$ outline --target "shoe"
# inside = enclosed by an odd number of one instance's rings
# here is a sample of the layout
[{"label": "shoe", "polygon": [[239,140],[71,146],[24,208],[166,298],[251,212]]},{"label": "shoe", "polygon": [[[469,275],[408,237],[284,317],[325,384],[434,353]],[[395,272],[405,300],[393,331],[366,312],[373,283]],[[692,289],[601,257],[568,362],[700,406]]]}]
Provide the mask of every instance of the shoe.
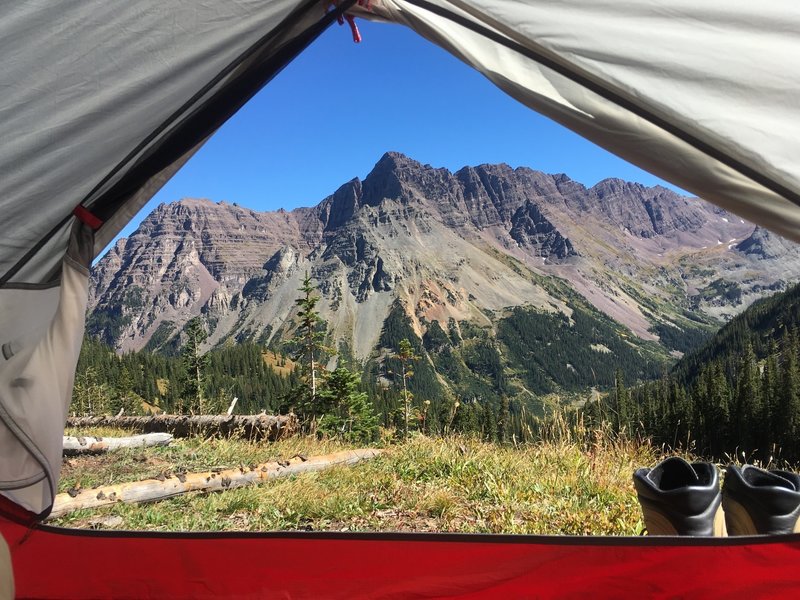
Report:
[{"label": "shoe", "polygon": [[727,467],[722,493],[727,528],[731,535],[774,535],[794,533],[800,533],[800,475],[786,471],[773,470],[769,471],[749,465],[741,467],[731,465]]},{"label": "shoe", "polygon": [[716,467],[709,463],[702,462],[690,463],[678,457],[670,457],[651,469],[638,469],[633,476],[634,483],[642,509],[645,524],[649,535],[714,536],[726,536],[725,521],[721,506],[721,495],[719,487],[719,477]]}]

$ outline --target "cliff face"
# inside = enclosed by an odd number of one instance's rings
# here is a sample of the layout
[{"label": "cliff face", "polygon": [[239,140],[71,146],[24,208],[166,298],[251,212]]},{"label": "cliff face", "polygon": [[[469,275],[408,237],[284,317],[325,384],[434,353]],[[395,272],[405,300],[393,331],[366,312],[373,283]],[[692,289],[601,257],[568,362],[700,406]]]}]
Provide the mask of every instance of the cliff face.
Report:
[{"label": "cliff face", "polygon": [[[179,333],[189,318],[203,313],[212,329],[210,345],[232,338],[271,342],[290,333],[297,288],[308,271],[323,295],[320,308],[336,340],[361,358],[371,353],[392,303],[400,299],[420,334],[430,321],[467,320],[488,324],[511,307],[523,305],[569,315],[561,281],[641,338],[656,340],[658,323],[681,327],[690,308],[710,321],[732,315],[770,289],[778,289],[800,276],[796,247],[782,240],[765,241],[752,225],[696,199],[682,197],[669,190],[610,179],[588,188],[564,176],[501,165],[468,166],[454,173],[417,162],[399,153],[386,153],[364,180],[352,179],[314,207],[265,213],[209,200],[186,199],[156,207],[129,239],[121,240],[94,266],[90,294],[89,330],[123,350],[160,346]],[[743,290],[736,304],[708,296],[709,283],[720,278]]]}]

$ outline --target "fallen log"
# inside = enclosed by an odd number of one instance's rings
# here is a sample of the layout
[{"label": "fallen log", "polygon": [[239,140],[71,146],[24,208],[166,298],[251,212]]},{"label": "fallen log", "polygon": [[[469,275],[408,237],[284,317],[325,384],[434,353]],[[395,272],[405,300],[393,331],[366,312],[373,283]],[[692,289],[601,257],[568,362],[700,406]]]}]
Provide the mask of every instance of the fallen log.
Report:
[{"label": "fallen log", "polygon": [[188,437],[196,435],[229,437],[236,436],[256,440],[264,439],[275,440],[290,436],[298,430],[296,415],[210,415],[191,416],[187,415],[160,415],[149,416],[123,416],[71,417],[67,419],[67,427],[79,428],[108,427],[136,430],[144,433],[163,432],[171,433],[176,437]]},{"label": "fallen log", "polygon": [[383,452],[377,449],[359,449],[312,457],[298,456],[288,460],[265,463],[249,467],[193,473],[163,474],[157,478],[90,489],[71,490],[56,496],[54,506],[49,518],[56,518],[73,511],[86,508],[95,508],[120,503],[139,503],[156,501],[195,491],[218,491],[256,484],[280,477],[325,469],[339,465],[351,465],[377,456]]},{"label": "fallen log", "polygon": [[150,433],[141,435],[124,437],[63,436],[63,455],[72,456],[83,454],[96,454],[124,448],[132,448],[170,445],[174,435],[167,433]]}]

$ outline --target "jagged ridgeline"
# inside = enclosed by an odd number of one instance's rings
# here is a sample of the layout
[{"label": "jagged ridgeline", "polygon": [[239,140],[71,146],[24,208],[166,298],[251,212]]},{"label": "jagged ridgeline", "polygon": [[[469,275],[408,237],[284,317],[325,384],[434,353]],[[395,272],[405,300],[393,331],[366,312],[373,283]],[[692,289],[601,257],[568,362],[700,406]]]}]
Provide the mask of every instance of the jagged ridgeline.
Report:
[{"label": "jagged ridgeline", "polygon": [[[421,164],[398,153],[386,153],[365,179],[352,179],[314,207],[262,213],[235,205],[188,199],[157,207],[130,237],[119,241],[93,268],[87,332],[120,353],[150,351],[163,357],[180,353],[189,319],[200,317],[208,334],[203,348],[218,350],[247,343],[282,354],[295,331],[297,291],[308,272],[321,298],[317,308],[325,325],[329,345],[340,350],[347,363],[366,369],[363,383],[388,420],[398,398],[392,354],[402,338],[411,341],[418,355],[411,384],[417,411],[435,405],[443,427],[456,403],[496,407],[515,413],[541,413],[549,395],[562,402],[582,401],[592,388],[602,391],[614,388],[618,371],[629,385],[656,377],[681,355],[697,348],[725,322],[755,300],[785,287],[800,276],[800,250],[699,199],[685,198],[667,189],[610,179],[589,188],[566,177],[502,165],[479,165],[454,172]],[[276,401],[264,398],[251,401],[260,407]]]}]

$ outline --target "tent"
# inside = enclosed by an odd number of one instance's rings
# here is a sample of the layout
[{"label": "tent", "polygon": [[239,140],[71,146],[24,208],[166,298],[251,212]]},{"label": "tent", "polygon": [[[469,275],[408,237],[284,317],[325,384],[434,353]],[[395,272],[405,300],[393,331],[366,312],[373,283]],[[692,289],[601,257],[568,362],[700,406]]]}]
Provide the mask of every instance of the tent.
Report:
[{"label": "tent", "polygon": [[[138,0],[122,3],[84,0],[58,3],[15,2],[0,7],[0,90],[0,182],[0,496],[3,502],[0,530],[11,544],[19,594],[34,597],[209,597],[213,596],[352,597],[356,592],[376,596],[514,595],[536,589],[567,595],[590,586],[619,594],[636,590],[669,593],[743,591],[799,585],[800,538],[698,541],[629,539],[285,534],[203,536],[73,532],[26,525],[44,519],[52,506],[61,458],[61,439],[83,332],[90,262],[160,187],[242,105],[343,13],[406,25],[474,67],[511,96],[626,159],[722,207],[793,240],[800,242],[800,105],[795,97],[800,86],[800,5],[791,0],[755,3],[732,0],[559,0],[340,0],[335,7],[318,0],[245,0],[209,2]],[[147,557],[147,566],[132,568],[128,556]],[[420,571],[407,572],[409,554]]]}]

